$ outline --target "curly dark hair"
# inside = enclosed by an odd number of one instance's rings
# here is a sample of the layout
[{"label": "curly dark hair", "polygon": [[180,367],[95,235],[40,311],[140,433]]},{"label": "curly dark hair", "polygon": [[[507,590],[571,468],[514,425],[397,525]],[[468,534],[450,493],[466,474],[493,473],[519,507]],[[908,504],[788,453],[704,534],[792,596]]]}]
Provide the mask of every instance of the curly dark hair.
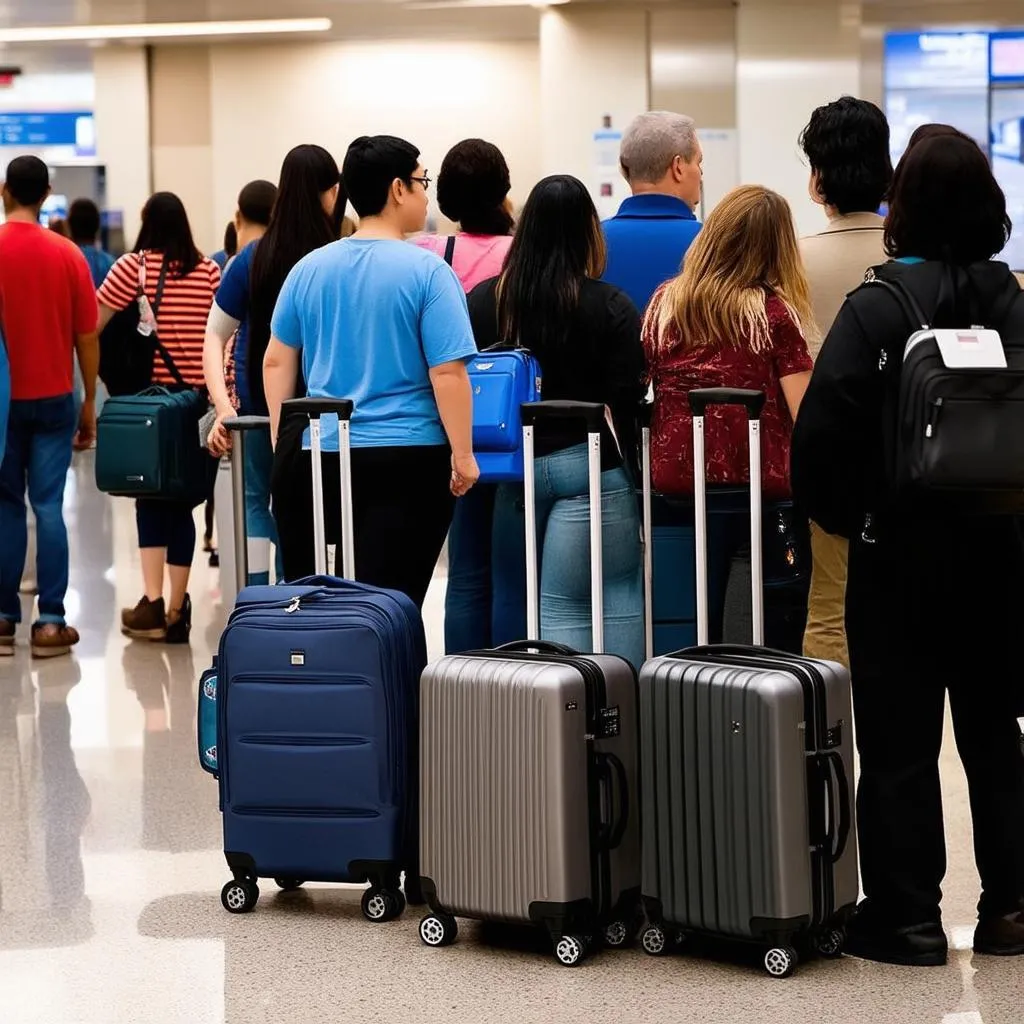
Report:
[{"label": "curly dark hair", "polygon": [[962,265],[988,260],[1004,248],[1013,229],[1007,212],[1005,195],[994,177],[989,162],[975,141],[960,134],[935,134],[920,141],[906,152],[897,169],[885,229],[885,250],[892,258],[913,257]]},{"label": "curly dark hair", "polygon": [[815,109],[799,141],[813,171],[817,174],[820,193],[828,205],[834,207],[842,214],[877,211],[885,198],[891,183],[893,172],[889,148],[890,130],[885,114],[873,103],[847,96]]},{"label": "curly dark hair", "polygon": [[504,204],[510,190],[510,172],[503,154],[495,145],[479,139],[467,139],[457,144],[447,153],[440,169],[437,186],[439,207],[447,218],[458,223],[464,232],[482,235],[509,235],[512,231],[514,221]]}]

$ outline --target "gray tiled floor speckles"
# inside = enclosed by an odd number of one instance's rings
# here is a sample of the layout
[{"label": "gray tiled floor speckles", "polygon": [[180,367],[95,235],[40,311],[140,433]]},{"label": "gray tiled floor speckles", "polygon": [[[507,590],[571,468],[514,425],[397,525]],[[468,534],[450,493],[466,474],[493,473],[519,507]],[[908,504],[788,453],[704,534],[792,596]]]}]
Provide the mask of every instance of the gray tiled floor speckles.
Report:
[{"label": "gray tiled floor speckles", "polygon": [[[454,948],[428,951],[417,939],[414,912],[388,925],[372,927],[360,917],[358,889],[312,886],[299,894],[277,894],[269,880],[255,914],[232,918],[221,909],[217,893],[227,877],[221,851],[215,784],[196,765],[194,680],[208,661],[223,621],[215,572],[198,562],[193,585],[197,624],[191,650],[127,644],[117,631],[117,610],[139,596],[131,507],[96,495],[88,456],[77,465],[68,499],[73,565],[69,613],[85,638],[73,659],[33,665],[24,649],[0,664],[0,1023],[5,1024],[298,1024],[429,1021],[610,1024],[624,1021],[717,1024],[880,1022],[923,1024],[1018,1024],[1024,1017],[1024,962],[974,959],[969,951],[977,882],[972,860],[965,784],[949,744],[945,764],[950,865],[945,912],[956,951],[945,970],[884,968],[850,960],[805,965],[790,981],[772,982],[754,968],[677,957],[656,962],[635,951],[600,954],[577,971],[564,970],[540,953],[486,944],[477,926],[465,924]],[[439,638],[438,589],[429,618],[434,648]]]}]

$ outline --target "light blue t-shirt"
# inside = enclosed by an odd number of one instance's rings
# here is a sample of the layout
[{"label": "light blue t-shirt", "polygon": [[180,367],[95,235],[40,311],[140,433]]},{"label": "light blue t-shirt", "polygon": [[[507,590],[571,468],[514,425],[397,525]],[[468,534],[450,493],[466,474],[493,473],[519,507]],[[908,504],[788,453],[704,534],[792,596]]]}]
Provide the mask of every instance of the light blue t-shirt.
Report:
[{"label": "light blue t-shirt", "polygon": [[[290,272],[279,295],[272,321],[272,334],[284,344],[300,350],[309,397],[349,398],[355,403],[350,436],[354,447],[415,446],[440,445],[447,443],[429,379],[429,369],[443,363],[470,358],[477,353],[463,289],[452,269],[437,255],[401,241],[346,238],[308,254]],[[336,424],[323,420],[323,450],[337,450]]]}]

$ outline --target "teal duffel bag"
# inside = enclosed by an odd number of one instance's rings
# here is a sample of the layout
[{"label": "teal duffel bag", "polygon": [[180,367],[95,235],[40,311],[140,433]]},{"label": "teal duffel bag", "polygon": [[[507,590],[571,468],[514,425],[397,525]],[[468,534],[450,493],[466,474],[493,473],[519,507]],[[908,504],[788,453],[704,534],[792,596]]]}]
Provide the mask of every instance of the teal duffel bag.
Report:
[{"label": "teal duffel bag", "polygon": [[205,395],[197,390],[153,386],[136,395],[111,397],[105,403],[97,423],[96,480],[99,491],[116,496],[185,500],[197,504],[208,496],[212,458],[200,444],[198,424],[210,405]]}]

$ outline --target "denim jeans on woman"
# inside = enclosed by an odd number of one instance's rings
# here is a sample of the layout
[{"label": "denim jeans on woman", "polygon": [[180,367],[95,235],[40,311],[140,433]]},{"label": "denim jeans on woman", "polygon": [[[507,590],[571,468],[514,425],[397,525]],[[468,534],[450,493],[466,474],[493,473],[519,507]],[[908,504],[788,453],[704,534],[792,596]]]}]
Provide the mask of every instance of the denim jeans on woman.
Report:
[{"label": "denim jeans on woman", "polygon": [[[592,651],[588,460],[587,445],[579,445],[538,458],[535,471],[538,553],[540,558],[541,638],[563,643],[583,652]],[[639,515],[633,485],[624,469],[618,468],[602,473],[602,501],[605,651],[628,658],[638,670],[644,659],[642,564]],[[493,598],[494,644],[523,639],[526,634],[524,491],[520,484],[504,484],[499,487],[494,511]]]}]

